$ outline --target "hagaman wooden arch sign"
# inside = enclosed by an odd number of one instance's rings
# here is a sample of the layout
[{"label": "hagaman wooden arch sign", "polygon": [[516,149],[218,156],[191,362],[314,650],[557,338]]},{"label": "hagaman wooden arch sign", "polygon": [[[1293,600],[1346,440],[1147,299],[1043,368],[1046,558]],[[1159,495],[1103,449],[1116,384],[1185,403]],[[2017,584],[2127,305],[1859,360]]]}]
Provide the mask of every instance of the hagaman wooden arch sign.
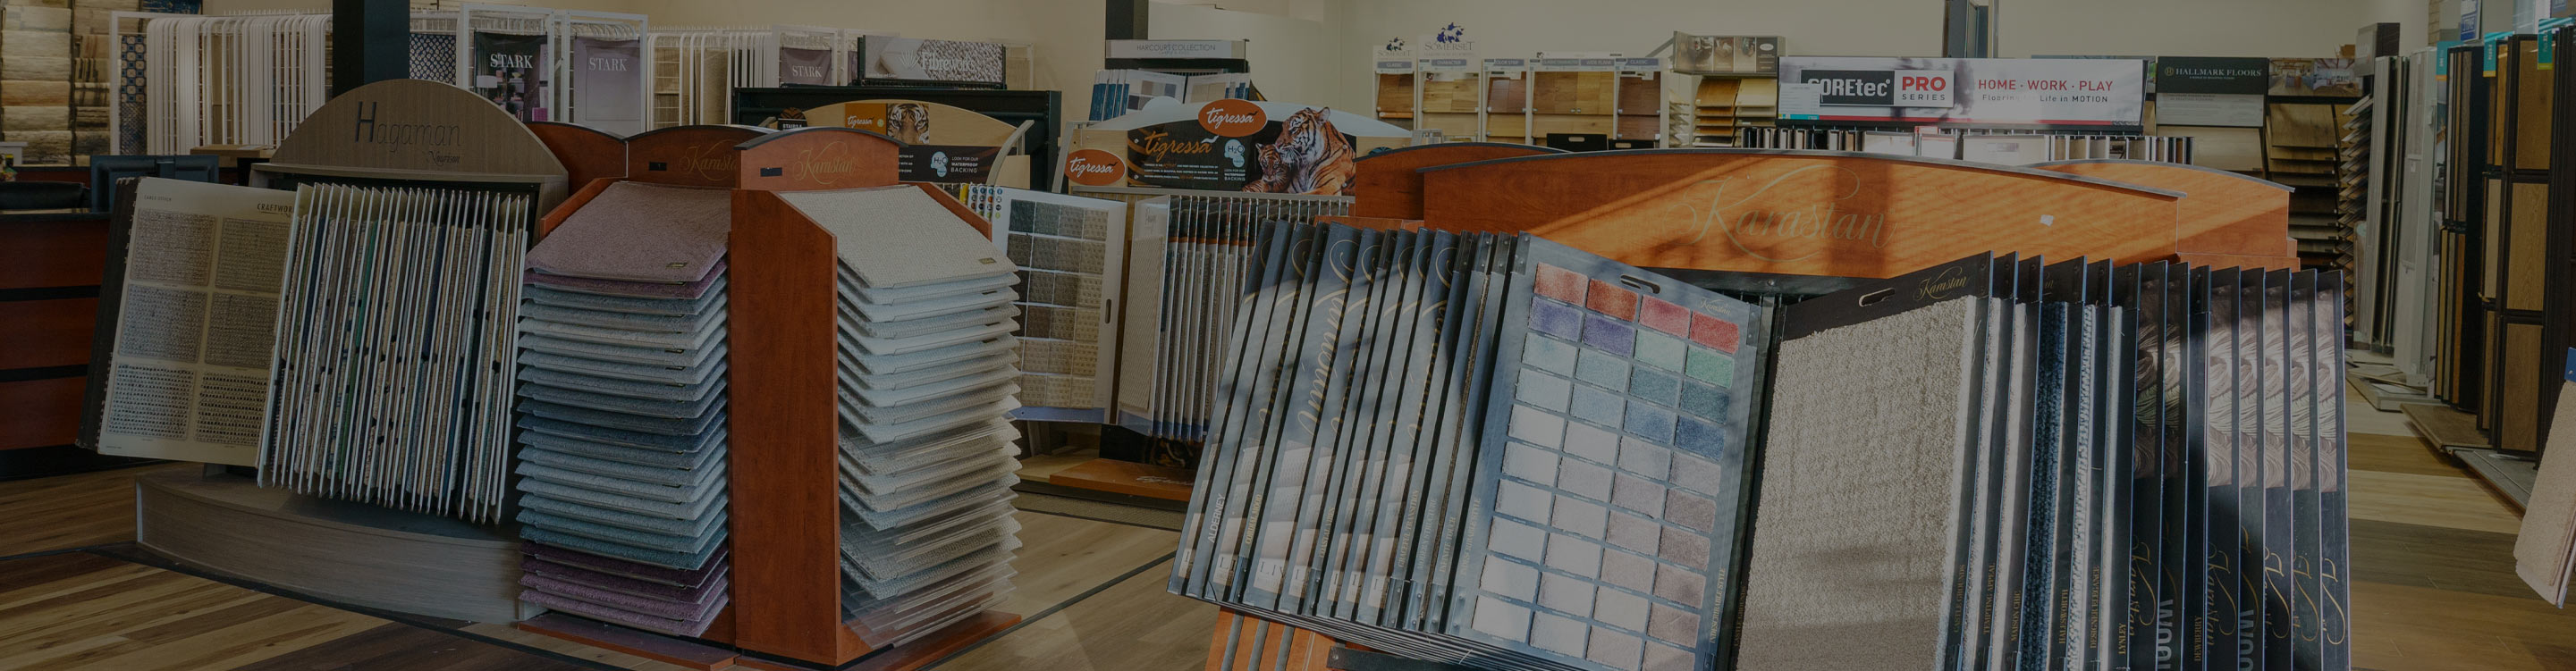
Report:
[{"label": "hagaman wooden arch sign", "polygon": [[1834,152],[1718,149],[1572,153],[1500,159],[1423,168],[1424,225],[1458,231],[1528,232],[1637,266],[1808,275],[1883,278],[1990,250],[2068,259],[2087,257],[2129,263],[2169,258],[2174,254],[2180,193],[2090,178],[2003,166]]}]

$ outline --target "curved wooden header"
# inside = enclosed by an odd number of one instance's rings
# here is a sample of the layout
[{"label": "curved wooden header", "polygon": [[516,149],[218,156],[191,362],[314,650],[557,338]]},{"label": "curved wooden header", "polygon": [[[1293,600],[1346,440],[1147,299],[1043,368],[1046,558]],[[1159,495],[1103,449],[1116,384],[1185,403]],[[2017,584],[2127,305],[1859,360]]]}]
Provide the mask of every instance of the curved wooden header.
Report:
[{"label": "curved wooden header", "polygon": [[1425,225],[1448,230],[1525,231],[1641,267],[1882,278],[1987,251],[2062,258],[2089,257],[2126,263],[2169,258],[2174,252],[2179,193],[2051,172],[1962,162],[1830,152],[1770,150],[1649,150],[1563,154],[1493,160],[1423,169]]},{"label": "curved wooden header", "polygon": [[738,147],[772,132],[753,127],[728,125],[691,125],[662,128],[636,135],[628,139],[626,174],[633,180],[672,185],[733,187],[740,183],[742,175]]},{"label": "curved wooden header", "polygon": [[1462,142],[1422,145],[1389,149],[1369,154],[1357,159],[1353,190],[1352,216],[1394,219],[1422,219],[1422,181],[1419,169],[1497,159],[1567,153],[1558,149],[1518,144],[1482,142]]},{"label": "curved wooden header", "polygon": [[567,170],[569,186],[577,190],[596,179],[625,177],[628,173],[626,140],[610,132],[570,123],[547,121],[529,121],[525,125]]},{"label": "curved wooden header", "polygon": [[912,144],[987,146],[1003,146],[1014,138],[1018,126],[970,109],[936,102],[902,99],[868,99],[835,103],[805,110],[807,124],[815,126],[839,126],[886,133],[885,124],[889,109],[898,106],[916,106],[926,112],[927,127],[904,129],[907,138],[898,140]]},{"label": "curved wooden header", "polygon": [[2295,247],[2287,235],[2290,187],[2241,174],[2191,165],[2146,161],[2097,159],[2040,163],[2028,167],[2188,193],[2180,204],[2176,246],[2183,253],[2271,257],[2296,256]]},{"label": "curved wooden header", "polygon": [[737,145],[741,167],[738,188],[759,190],[788,191],[874,187],[898,184],[900,144],[880,134],[856,129],[833,127],[810,127],[763,135]]},{"label": "curved wooden header", "polygon": [[271,162],[280,166],[309,166],[439,174],[506,175],[564,178],[567,169],[525,124],[494,104],[456,86],[422,80],[398,79],[371,83],[336,96],[310,115],[281,143]]}]

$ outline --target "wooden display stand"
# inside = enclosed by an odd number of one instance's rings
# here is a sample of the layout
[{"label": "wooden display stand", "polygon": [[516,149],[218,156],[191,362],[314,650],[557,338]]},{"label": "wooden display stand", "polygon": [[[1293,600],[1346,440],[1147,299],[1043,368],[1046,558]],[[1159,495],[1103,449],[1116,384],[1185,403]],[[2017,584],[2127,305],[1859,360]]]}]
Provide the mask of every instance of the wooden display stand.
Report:
[{"label": "wooden display stand", "polygon": [[[1946,260],[1989,251],[2138,262],[2173,258],[2183,193],[2040,170],[1825,151],[1691,149],[1542,155],[1417,168],[1424,185],[1420,218],[1430,227],[1463,231],[1529,232],[1640,267],[1842,277],[1889,277]],[[1372,182],[1371,167],[1363,161],[1359,181]]]},{"label": "wooden display stand", "polygon": [[2176,260],[2219,268],[2231,267],[2296,270],[2299,266],[2295,246],[2287,235],[2291,187],[2233,172],[2170,162],[2105,159],[2086,159],[2035,164],[2028,167],[2184,193],[2175,234]]},{"label": "wooden display stand", "polygon": [[1376,152],[1359,158],[1352,191],[1355,198],[1350,216],[1401,219],[1419,219],[1423,191],[1422,168],[1497,159],[1567,153],[1561,150],[1522,144],[1499,142],[1455,142],[1399,148]]},{"label": "wooden display stand", "polygon": [[[246,580],[312,593],[355,605],[443,617],[508,622],[521,617],[514,586],[519,574],[518,539],[500,530],[439,517],[262,488],[249,478],[213,473],[202,476],[166,476],[137,482],[137,543],[165,556]],[[526,127],[490,102],[454,86],[418,80],[391,80],[363,86],[331,99],[279,145],[272,162],[255,166],[256,183],[397,181],[530,194],[539,213],[565,193],[565,169]]]},{"label": "wooden display stand", "polygon": [[[741,653],[571,617],[531,619],[522,629],[693,668],[797,669],[812,666],[894,670],[916,668],[1012,626],[1019,616],[990,610],[916,642],[889,649],[870,643],[873,633],[842,618],[838,452],[834,366],[835,259],[831,237],[772,192],[894,186],[898,144],[875,133],[834,126],[776,132],[738,126],[681,126],[645,132],[627,140],[628,178],[595,181],[546,218],[551,228],[616,181],[734,188],[734,223],[729,252],[729,492],[732,603],[701,638]],[[971,222],[982,222],[934,187],[916,185]]]}]

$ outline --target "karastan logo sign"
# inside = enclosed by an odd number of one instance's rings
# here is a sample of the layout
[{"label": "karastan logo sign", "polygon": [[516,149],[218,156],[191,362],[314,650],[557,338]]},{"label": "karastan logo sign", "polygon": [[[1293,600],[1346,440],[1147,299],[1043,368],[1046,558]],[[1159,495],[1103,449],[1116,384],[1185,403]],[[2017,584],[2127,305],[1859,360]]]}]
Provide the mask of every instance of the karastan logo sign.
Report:
[{"label": "karastan logo sign", "polygon": [[[1860,194],[1862,180],[1856,171],[1834,165],[1811,165],[1792,169],[1764,181],[1737,175],[1700,181],[1688,188],[1691,193],[1706,192],[1705,208],[1694,200],[1673,204],[1671,213],[1680,215],[1686,240],[1676,240],[1681,246],[1699,245],[1715,234],[1743,254],[1764,261],[1782,263],[1799,261],[1825,253],[1822,247],[1794,255],[1778,250],[1786,243],[1801,240],[1860,243],[1865,242],[1873,249],[1884,248],[1888,223],[1886,213],[1845,210],[1842,204]],[[1779,209],[1764,207],[1764,196],[1803,174],[1808,179],[1834,179],[1832,198],[1826,202]]]},{"label": "karastan logo sign", "polygon": [[[679,150],[683,171],[700,178],[711,180],[722,180],[739,174],[738,152],[732,150],[733,143],[715,142],[711,143],[687,145]],[[648,169],[665,171],[668,167],[667,163],[656,161],[648,163]]]},{"label": "karastan logo sign", "polygon": [[1882,107],[1947,107],[1951,105],[1952,72],[1946,71],[1918,70],[1808,70],[1801,73],[1800,81],[1820,86],[1820,105],[1833,106]]},{"label": "karastan logo sign", "polygon": [[[819,147],[800,150],[786,168],[783,176],[793,181],[828,186],[836,184],[842,177],[857,174],[859,170],[859,159],[846,141],[834,140]],[[764,174],[769,173],[771,169],[764,169]]]},{"label": "karastan logo sign", "polygon": [[457,145],[461,132],[461,127],[455,124],[389,122],[380,118],[381,102],[363,101],[355,104],[352,142],[359,144],[381,146],[386,153],[399,153],[415,150],[425,151],[433,163],[451,164],[461,162],[460,156],[439,151]]},{"label": "karastan logo sign", "polygon": [[1967,287],[1968,283],[1965,269],[1958,266],[1951,266],[1938,273],[1933,277],[1925,279],[1917,288],[1916,294],[1918,298],[1931,301],[1946,300]]}]

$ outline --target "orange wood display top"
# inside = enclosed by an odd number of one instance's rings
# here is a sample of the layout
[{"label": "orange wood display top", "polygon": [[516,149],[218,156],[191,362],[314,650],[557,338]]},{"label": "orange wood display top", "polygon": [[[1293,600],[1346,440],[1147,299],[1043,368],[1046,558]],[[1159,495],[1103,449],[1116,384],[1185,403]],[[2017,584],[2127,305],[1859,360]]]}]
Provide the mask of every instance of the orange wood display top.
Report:
[{"label": "orange wood display top", "polygon": [[1102,458],[1089,461],[1050,475],[1047,482],[1055,485],[1165,500],[1188,501],[1191,495],[1194,473],[1185,469]]},{"label": "orange wood display top", "polygon": [[626,140],[612,133],[571,123],[544,121],[527,122],[527,127],[566,168],[569,187],[578,189],[598,179],[628,176]]},{"label": "orange wood display top", "polygon": [[628,139],[626,174],[640,181],[685,186],[738,186],[742,181],[740,146],[770,132],[752,127],[717,125],[694,125],[663,128],[639,134]]},{"label": "orange wood display top", "polygon": [[739,188],[773,191],[793,191],[874,187],[892,185],[899,181],[899,144],[885,136],[862,130],[832,127],[810,127],[769,134],[741,143]]},{"label": "orange wood display top", "polygon": [[1530,145],[1503,143],[1462,142],[1405,147],[1372,153],[1357,159],[1352,192],[1356,199],[1351,211],[1352,216],[1397,219],[1422,219],[1422,181],[1420,170],[1424,168],[1497,159],[1567,153],[1561,150]]},{"label": "orange wood display top", "polygon": [[2176,244],[2177,252],[2266,256],[2296,256],[2288,231],[2290,187],[2241,174],[2185,164],[2146,161],[2105,159],[2055,162],[2034,165],[2029,167],[2188,194],[2181,202]]},{"label": "orange wood display top", "polygon": [[1577,153],[1493,160],[1424,169],[1424,220],[1427,227],[1466,231],[1528,232],[1636,266],[1852,277],[1886,277],[1989,250],[2061,258],[2090,257],[2128,263],[2171,258],[2181,194],[2051,172],[1998,166],[1829,152],[1715,149]]}]

